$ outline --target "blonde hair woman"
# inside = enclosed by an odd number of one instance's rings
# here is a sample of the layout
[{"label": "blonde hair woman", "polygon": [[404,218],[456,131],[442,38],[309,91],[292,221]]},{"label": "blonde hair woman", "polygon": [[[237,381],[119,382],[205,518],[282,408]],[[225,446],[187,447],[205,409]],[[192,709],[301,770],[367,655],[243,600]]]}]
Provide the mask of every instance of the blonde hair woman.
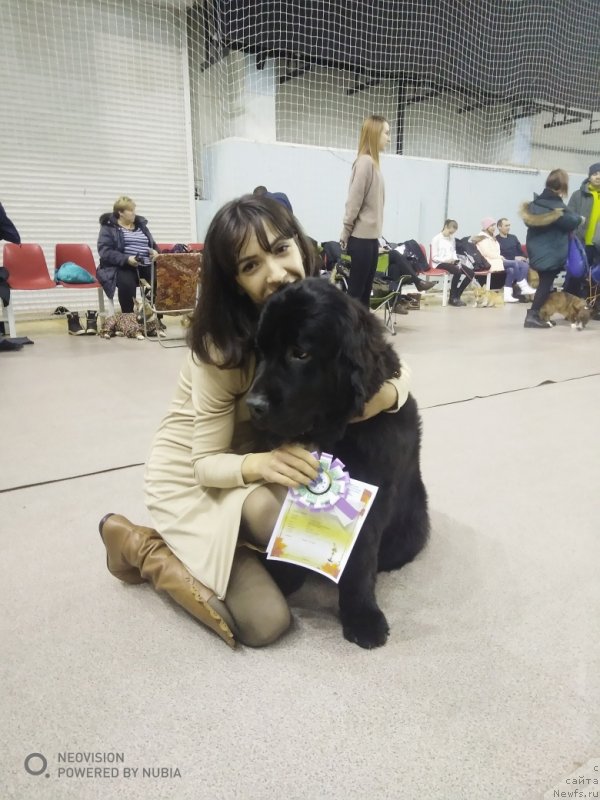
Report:
[{"label": "blonde hair woman", "polygon": [[158,255],[156,243],[147,226],[147,220],[137,215],[135,202],[129,197],[121,196],[114,203],[112,213],[103,213],[100,218],[100,229],[97,246],[100,260],[97,277],[111,303],[117,291],[119,303],[122,312],[133,312],[135,295],[139,277],[151,282],[150,264]]},{"label": "blonde hair woman", "polygon": [[340,243],[351,257],[350,277],[348,283],[348,292],[368,307],[377,264],[379,248],[379,238],[382,234],[384,201],[384,181],[380,170],[379,155],[386,147],[390,139],[390,125],[384,117],[377,115],[371,115],[363,123],[360,136],[357,157],[353,165],[346,204]]}]

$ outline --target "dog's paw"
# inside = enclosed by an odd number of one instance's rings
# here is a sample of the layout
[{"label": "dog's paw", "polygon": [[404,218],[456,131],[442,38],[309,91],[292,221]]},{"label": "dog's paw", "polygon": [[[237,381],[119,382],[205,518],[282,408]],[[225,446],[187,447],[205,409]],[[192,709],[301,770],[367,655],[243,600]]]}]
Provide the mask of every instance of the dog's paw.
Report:
[{"label": "dog's paw", "polygon": [[389,633],[389,626],[383,613],[378,609],[365,609],[354,613],[343,618],[343,633],[345,638],[349,641],[365,649],[370,649],[382,646],[386,644]]}]

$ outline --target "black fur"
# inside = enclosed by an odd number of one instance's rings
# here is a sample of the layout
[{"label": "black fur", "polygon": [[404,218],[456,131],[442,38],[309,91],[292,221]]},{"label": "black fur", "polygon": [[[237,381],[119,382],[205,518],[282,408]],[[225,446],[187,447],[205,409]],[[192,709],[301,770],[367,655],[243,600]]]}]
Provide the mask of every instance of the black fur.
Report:
[{"label": "black fur", "polygon": [[420,421],[416,404],[411,395],[398,413],[381,413],[364,422],[348,424],[351,419],[360,415],[366,401],[376,393],[386,379],[401,372],[399,358],[387,340],[383,326],[370,311],[322,279],[308,279],[285,287],[271,297],[261,313],[257,336],[259,362],[248,402],[255,424],[267,432],[272,446],[292,441],[333,454],[342,460],[351,476],[380,487],[339,583],[340,612],[345,638],[367,649],[385,644],[390,629],[374,598],[377,571],[396,569],[411,561],[426,544],[429,528],[426,492],[420,474]]}]

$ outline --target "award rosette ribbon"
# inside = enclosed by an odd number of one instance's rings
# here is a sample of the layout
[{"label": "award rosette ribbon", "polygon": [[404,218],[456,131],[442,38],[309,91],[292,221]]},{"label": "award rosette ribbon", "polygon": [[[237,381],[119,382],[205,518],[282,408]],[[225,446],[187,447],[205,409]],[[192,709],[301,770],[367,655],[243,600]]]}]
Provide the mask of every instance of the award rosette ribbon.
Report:
[{"label": "award rosette ribbon", "polygon": [[314,481],[307,485],[289,490],[294,503],[316,512],[321,511],[333,511],[344,520],[351,521],[359,514],[358,510],[346,500],[350,486],[350,476],[344,469],[344,463],[327,453],[312,453],[320,462],[319,473]]}]

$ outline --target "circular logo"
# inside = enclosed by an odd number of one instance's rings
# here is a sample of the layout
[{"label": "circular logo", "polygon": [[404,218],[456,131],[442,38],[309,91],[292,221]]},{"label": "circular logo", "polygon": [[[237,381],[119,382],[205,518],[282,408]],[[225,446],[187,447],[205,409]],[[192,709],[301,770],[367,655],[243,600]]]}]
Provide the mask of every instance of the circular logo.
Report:
[{"label": "circular logo", "polygon": [[308,489],[314,494],[320,495],[328,492],[332,484],[332,480],[327,471],[321,469],[316,478],[308,485]]},{"label": "circular logo", "polygon": [[[39,753],[31,753],[25,758],[24,765],[25,770],[31,775],[38,776],[45,772],[47,765],[47,760],[43,754]],[[37,765],[36,760],[38,760],[41,764],[40,768],[36,769]],[[34,761],[33,767],[30,762]]]}]

